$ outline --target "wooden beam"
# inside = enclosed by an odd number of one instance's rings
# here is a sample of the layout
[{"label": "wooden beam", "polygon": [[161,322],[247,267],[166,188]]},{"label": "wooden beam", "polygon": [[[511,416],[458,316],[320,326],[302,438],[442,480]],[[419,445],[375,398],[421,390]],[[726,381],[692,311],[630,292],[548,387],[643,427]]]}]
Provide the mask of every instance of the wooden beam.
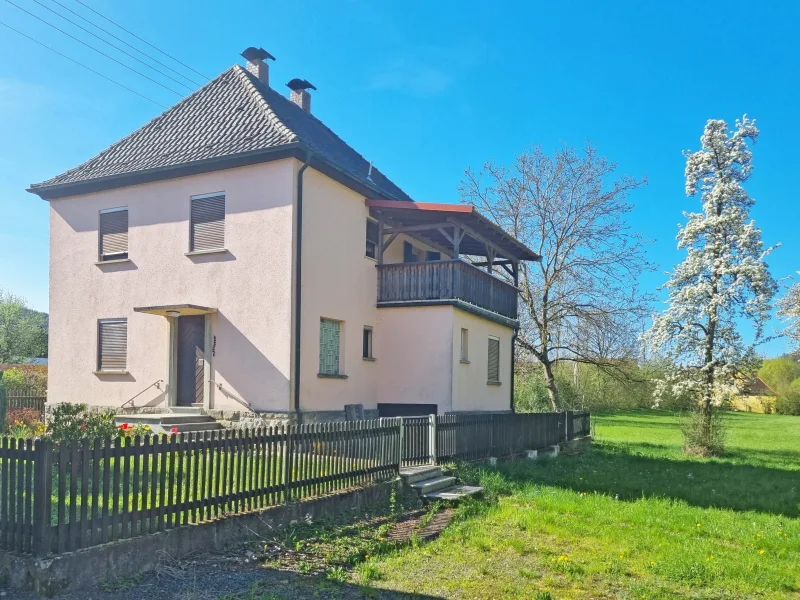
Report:
[{"label": "wooden beam", "polygon": [[[441,245],[419,234],[419,232],[408,232],[407,235],[420,243],[428,246],[444,255],[453,255],[453,249]],[[392,231],[401,226],[389,218],[385,218],[385,223],[391,227],[392,227]],[[391,238],[385,246],[386,247],[395,240]]]},{"label": "wooden beam", "polygon": [[442,226],[446,226],[449,224],[445,222],[446,223],[440,223],[424,224],[409,226],[393,226],[390,230],[386,232],[388,234],[397,232],[398,233],[414,232],[418,231],[422,231],[441,228]]},{"label": "wooden beam", "polygon": [[[451,245],[454,245],[454,238],[448,233],[444,227],[439,227],[438,229],[440,233],[444,236]],[[446,225],[449,226],[449,224]]]},{"label": "wooden beam", "polygon": [[496,254],[495,250],[492,246],[486,245],[487,255],[487,263],[486,267],[489,274],[492,274],[495,255]]},{"label": "wooden beam", "polygon": [[383,250],[386,250],[394,241],[399,235],[399,233],[394,233],[392,234],[391,234],[388,240],[383,245]]},{"label": "wooden beam", "polygon": [[461,229],[475,239],[485,245],[494,249],[496,254],[508,259],[512,259],[515,257],[509,255],[507,251],[503,249],[483,235],[477,232],[468,226],[465,225],[457,219],[449,218],[447,219],[456,227]]},{"label": "wooden beam", "polygon": [[[506,259],[497,260],[493,261],[493,265],[498,266],[508,266],[513,264],[513,261]],[[479,267],[485,267],[488,263],[485,261],[481,261],[479,262],[475,262],[470,264]]]},{"label": "wooden beam", "polygon": [[378,242],[376,250],[377,257],[376,255],[378,265],[383,264],[384,244],[384,233],[385,235],[384,227],[385,227],[383,214],[379,214],[378,221]]}]

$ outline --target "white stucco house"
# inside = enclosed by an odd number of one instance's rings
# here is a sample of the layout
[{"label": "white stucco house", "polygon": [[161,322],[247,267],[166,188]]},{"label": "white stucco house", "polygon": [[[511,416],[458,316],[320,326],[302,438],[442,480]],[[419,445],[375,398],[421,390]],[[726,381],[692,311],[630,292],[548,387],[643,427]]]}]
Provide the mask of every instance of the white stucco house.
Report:
[{"label": "white stucco house", "polygon": [[280,414],[299,419],[339,418],[346,405],[362,405],[368,413],[385,415],[510,410],[512,394],[513,335],[518,324],[516,278],[519,262],[540,257],[468,206],[417,203],[313,115],[308,81],[292,79],[290,99],[270,87],[267,52],[251,47],[243,53],[248,65],[234,66],[133,133],[77,167],[28,189],[50,203],[50,329],[48,402],[82,402],[102,406],[167,410],[175,407]]}]

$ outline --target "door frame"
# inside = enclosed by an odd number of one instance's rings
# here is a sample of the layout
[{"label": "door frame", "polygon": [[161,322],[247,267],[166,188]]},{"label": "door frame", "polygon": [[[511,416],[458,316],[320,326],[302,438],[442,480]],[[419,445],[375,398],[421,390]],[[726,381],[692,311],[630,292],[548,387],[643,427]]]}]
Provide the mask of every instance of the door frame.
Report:
[{"label": "door frame", "polygon": [[[166,384],[167,398],[167,406],[171,408],[177,406],[177,385],[178,321],[179,317],[166,317],[169,324],[168,333],[168,359]],[[212,370],[213,354],[212,313],[205,313],[204,318],[204,362],[203,409],[212,409]]]}]

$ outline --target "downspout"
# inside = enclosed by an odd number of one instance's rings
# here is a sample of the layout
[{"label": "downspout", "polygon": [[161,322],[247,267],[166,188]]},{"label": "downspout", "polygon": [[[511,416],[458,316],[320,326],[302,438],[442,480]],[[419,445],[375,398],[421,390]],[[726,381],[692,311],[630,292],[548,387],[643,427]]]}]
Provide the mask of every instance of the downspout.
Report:
[{"label": "downspout", "polygon": [[295,341],[294,354],[294,406],[296,414],[297,424],[302,424],[303,419],[300,404],[300,377],[301,367],[300,363],[301,351],[301,308],[302,286],[302,253],[303,209],[303,174],[308,167],[312,156],[311,152],[307,151],[305,162],[298,171],[297,178],[297,218],[295,270],[295,330],[294,335]]},{"label": "downspout", "polygon": [[511,397],[510,402],[510,409],[513,414],[515,411],[514,399],[515,383],[515,354],[516,342],[518,334],[518,329],[515,328],[512,336],[511,343],[511,364],[510,387],[510,393]]}]

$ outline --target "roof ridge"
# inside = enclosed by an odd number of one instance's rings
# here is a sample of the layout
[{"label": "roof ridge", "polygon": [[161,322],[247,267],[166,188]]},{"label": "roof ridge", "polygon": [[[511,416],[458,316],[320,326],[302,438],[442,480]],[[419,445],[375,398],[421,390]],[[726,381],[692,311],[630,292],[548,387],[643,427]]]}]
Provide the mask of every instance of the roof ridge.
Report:
[{"label": "roof ridge", "polygon": [[[224,71],[217,76],[186,96],[170,107],[157,115],[127,135],[121,138],[82,163],[77,166],[72,168],[57,176],[60,177],[77,172],[88,167],[114,149],[138,133],[175,110],[180,106],[187,102],[194,96],[224,77],[231,69]],[[39,183],[31,184],[31,188],[42,187],[51,179],[49,179]]]},{"label": "roof ridge", "polygon": [[272,122],[291,137],[293,141],[300,141],[299,135],[288,126],[280,119],[266,100],[261,92],[256,86],[251,78],[254,76],[238,64],[234,64],[231,70],[236,73],[247,90],[263,109]]}]

